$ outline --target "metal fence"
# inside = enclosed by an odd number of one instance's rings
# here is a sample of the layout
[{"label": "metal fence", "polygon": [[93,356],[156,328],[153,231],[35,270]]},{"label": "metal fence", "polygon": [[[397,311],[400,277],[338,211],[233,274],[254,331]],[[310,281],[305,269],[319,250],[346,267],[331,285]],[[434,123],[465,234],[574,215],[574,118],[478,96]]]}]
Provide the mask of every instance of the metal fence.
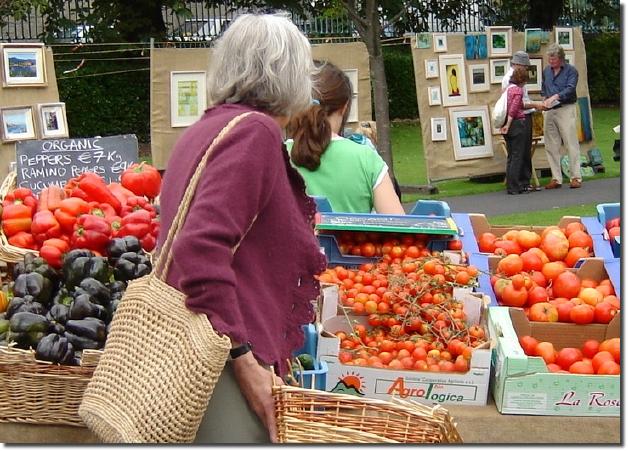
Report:
[{"label": "metal fence", "polygon": [[[248,10],[234,8],[231,0],[227,0],[217,7],[208,7],[204,1],[187,1],[186,5],[192,14],[179,16],[174,10],[164,7],[163,17],[167,30],[167,39],[174,41],[211,41],[225,29],[235,16]],[[485,26],[493,24],[495,20],[490,13],[497,5],[495,0],[473,0],[470,7],[460,14],[454,23],[443,21],[432,15],[427,16],[424,24],[429,32],[472,32],[483,31]],[[83,42],[90,42],[89,33],[92,27],[88,22],[92,0],[65,0],[63,11],[57,11],[63,22],[68,25],[55,31],[53,41],[58,43]],[[348,16],[342,15],[333,18],[323,17],[302,17],[290,12],[285,12],[309,38],[338,37],[356,37],[357,33]],[[44,39],[46,18],[35,8],[24,20],[16,20],[12,17],[0,17],[0,41],[40,41]],[[618,31],[620,26],[607,20],[600,23],[584,20],[591,9],[590,1],[583,0],[570,0],[566,8],[566,13],[558,19],[559,25],[582,26],[584,32],[610,31]],[[382,22],[383,35],[388,38],[399,37],[404,34],[384,18]],[[619,1],[615,0],[618,10]]]}]

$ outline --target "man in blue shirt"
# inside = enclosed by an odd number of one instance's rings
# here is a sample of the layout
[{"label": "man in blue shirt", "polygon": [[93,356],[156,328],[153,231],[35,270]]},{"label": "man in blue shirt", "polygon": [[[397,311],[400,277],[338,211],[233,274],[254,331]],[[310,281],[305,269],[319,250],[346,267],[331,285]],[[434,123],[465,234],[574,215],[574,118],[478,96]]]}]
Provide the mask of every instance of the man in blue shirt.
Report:
[{"label": "man in blue shirt", "polygon": [[561,187],[563,178],[560,163],[560,153],[561,141],[565,146],[568,152],[571,181],[570,188],[580,188],[582,183],[580,167],[580,148],[576,128],[576,103],[577,99],[576,88],[578,81],[578,73],[575,67],[564,61],[565,51],[557,44],[551,44],[548,48],[547,53],[549,65],[543,70],[542,79],[542,95],[544,99],[544,105],[548,110],[545,115],[544,126],[545,148],[552,175],[552,181],[545,186],[546,189],[556,189]]}]

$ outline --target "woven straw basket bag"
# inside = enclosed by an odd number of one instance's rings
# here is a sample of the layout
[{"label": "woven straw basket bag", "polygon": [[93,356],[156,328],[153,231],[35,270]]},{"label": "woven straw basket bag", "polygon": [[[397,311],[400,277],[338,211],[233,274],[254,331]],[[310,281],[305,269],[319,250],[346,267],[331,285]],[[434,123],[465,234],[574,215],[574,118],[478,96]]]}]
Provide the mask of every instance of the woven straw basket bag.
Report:
[{"label": "woven straw basket bag", "polygon": [[251,113],[244,113],[231,120],[216,137],[206,151],[185,192],[180,206],[171,226],[152,273],[130,283],[112,321],[103,354],[85,391],[78,413],[85,423],[102,441],[112,443],[184,443],[193,441],[218,379],[224,367],[231,345],[228,337],[217,335],[205,315],[192,312],[185,307],[186,295],[165,283],[172,256],[170,249],[183,225],[201,175],[213,150],[238,122]]}]

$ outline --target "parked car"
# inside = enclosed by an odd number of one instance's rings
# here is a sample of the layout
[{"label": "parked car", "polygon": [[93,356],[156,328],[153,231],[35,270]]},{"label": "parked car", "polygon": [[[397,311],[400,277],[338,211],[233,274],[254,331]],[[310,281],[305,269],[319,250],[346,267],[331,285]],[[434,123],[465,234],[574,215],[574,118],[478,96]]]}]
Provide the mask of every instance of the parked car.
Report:
[{"label": "parked car", "polygon": [[222,34],[226,30],[232,19],[220,18],[207,19],[187,19],[178,27],[172,32],[172,39],[176,41],[202,41],[214,39]]}]

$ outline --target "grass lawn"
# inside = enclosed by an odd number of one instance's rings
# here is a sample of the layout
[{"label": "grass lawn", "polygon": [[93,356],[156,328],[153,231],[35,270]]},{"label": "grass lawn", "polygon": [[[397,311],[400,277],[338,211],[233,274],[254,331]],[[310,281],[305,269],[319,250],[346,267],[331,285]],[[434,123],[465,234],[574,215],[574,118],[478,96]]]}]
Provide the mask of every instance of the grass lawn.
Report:
[{"label": "grass lawn", "polygon": [[[412,124],[404,123],[394,123],[391,128],[394,170],[399,183],[403,185],[427,185],[427,180],[420,125],[416,123]],[[620,108],[610,108],[594,107],[592,109],[594,134],[597,146],[601,152],[606,171],[591,178],[619,177],[620,173],[620,162],[613,161],[613,144],[618,135],[613,132],[612,128],[620,123]],[[438,199],[443,197],[474,194],[497,191],[504,189],[502,180],[491,183],[472,182],[467,179],[461,179],[434,183],[440,192],[436,195],[416,194],[404,194],[403,198],[404,202],[410,202],[419,199]],[[550,180],[542,177],[539,181],[543,184]]]},{"label": "grass lawn", "polygon": [[596,203],[592,203],[566,207],[534,212],[534,214],[527,212],[513,214],[492,216],[489,218],[492,225],[552,225],[557,224],[560,219],[564,216],[597,216]]}]

